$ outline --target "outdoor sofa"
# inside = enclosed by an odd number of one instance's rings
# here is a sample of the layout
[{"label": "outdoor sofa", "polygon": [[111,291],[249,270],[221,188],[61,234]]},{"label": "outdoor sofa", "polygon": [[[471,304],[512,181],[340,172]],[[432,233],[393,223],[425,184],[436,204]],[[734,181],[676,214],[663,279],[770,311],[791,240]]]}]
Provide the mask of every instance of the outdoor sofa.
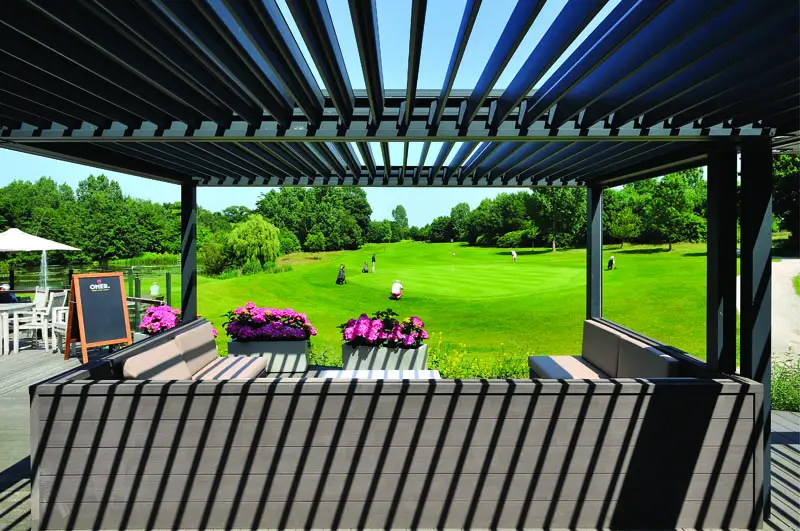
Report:
[{"label": "outdoor sofa", "polygon": [[235,356],[219,357],[215,343],[212,325],[208,322],[203,321],[199,325],[180,332],[125,360],[122,367],[124,377],[129,379],[144,380],[246,380],[255,378],[263,374],[267,365],[266,358],[255,356]]},{"label": "outdoor sofa", "polygon": [[676,358],[658,349],[607,324],[593,320],[585,320],[583,327],[582,356],[529,356],[528,361],[532,378],[581,379],[635,378],[655,378],[676,377],[681,375],[681,365]]},{"label": "outdoor sofa", "polygon": [[[762,430],[757,414],[762,408],[762,385],[743,378],[711,373],[676,354],[681,376],[664,378],[510,379],[472,380],[433,379],[377,380],[288,375],[242,379],[205,379],[200,374],[212,355],[207,323],[201,320],[184,324],[31,387],[32,529],[232,529],[382,529],[613,528],[617,529],[756,528],[761,526]],[[154,350],[162,365],[143,369],[139,379],[127,376],[143,359],[128,361]],[[587,327],[586,350],[610,338],[599,327]],[[141,375],[164,377],[166,367],[195,379],[144,380]]]}]

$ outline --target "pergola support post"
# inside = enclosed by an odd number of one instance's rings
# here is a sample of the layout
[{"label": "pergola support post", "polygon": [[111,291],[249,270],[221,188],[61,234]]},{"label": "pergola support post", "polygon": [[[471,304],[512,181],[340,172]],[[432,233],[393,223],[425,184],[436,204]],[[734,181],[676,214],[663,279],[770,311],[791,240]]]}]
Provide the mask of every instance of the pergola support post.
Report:
[{"label": "pergola support post", "polygon": [[771,398],[770,393],[771,359],[771,306],[772,202],[772,157],[770,139],[762,137],[746,141],[742,146],[741,177],[741,252],[740,369],[741,375],[763,384],[763,408],[758,418],[761,422],[756,425],[763,429],[760,449],[761,473],[762,504],[764,517],[770,517],[770,467]]},{"label": "pergola support post", "polygon": [[708,192],[707,227],[707,337],[706,345],[707,365],[712,371],[733,374],[736,370],[736,317],[737,235],[736,231],[737,223],[736,201],[737,187],[737,152],[735,144],[727,144],[710,154],[707,169]]},{"label": "pergola support post", "polygon": [[602,222],[602,196],[603,188],[589,186],[587,192],[587,256],[586,271],[587,275],[586,290],[586,315],[587,319],[602,317],[602,276],[603,272],[602,255],[602,235],[603,231]]},{"label": "pergola support post", "polygon": [[196,209],[197,205],[196,194],[197,188],[194,182],[186,182],[181,185],[181,300],[182,320],[186,322],[197,319],[197,274]]}]

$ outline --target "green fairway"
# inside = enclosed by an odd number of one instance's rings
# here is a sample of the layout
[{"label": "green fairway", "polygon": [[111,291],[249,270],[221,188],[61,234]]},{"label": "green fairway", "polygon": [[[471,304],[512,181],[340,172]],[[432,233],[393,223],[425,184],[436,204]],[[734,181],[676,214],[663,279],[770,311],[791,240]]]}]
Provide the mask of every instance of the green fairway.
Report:
[{"label": "green fairway", "polygon": [[[199,277],[199,312],[219,328],[219,348],[225,352],[227,339],[222,327],[224,313],[251,300],[260,305],[305,311],[320,333],[312,340],[314,352],[335,359],[340,354],[339,324],[356,315],[390,307],[402,315],[417,315],[424,320],[436,343],[440,333],[443,345],[464,345],[470,356],[490,356],[504,352],[510,354],[577,354],[581,350],[582,322],[585,312],[585,251],[520,250],[517,263],[512,262],[509,250],[466,247],[460,244],[429,244],[407,242],[383,245],[368,245],[357,251],[290,255],[282,260],[291,264],[293,271],[221,280]],[[603,262],[614,254],[619,269],[604,273],[604,317],[704,358],[705,326],[705,245],[677,245],[671,253],[660,247],[607,248]],[[406,294],[401,301],[388,301],[390,287],[395,278],[402,281]],[[362,274],[360,267],[376,253],[377,273]],[[340,263],[347,267],[347,285],[340,286],[334,283]]]}]

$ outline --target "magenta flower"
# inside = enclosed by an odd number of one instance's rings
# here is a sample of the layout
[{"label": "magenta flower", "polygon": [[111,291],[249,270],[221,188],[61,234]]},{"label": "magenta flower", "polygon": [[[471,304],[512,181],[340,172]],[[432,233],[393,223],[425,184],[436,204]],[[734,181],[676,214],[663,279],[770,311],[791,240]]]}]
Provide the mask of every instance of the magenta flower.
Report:
[{"label": "magenta flower", "polygon": [[144,333],[150,335],[154,335],[162,331],[172,329],[180,323],[180,310],[171,308],[170,306],[163,305],[161,306],[152,306],[147,308],[139,325],[139,329]]},{"label": "magenta flower", "polygon": [[389,310],[376,312],[372,317],[362,313],[357,319],[350,319],[345,323],[339,326],[342,332],[342,338],[345,343],[352,346],[384,346],[392,348],[418,348],[428,336],[424,328],[424,323],[417,317],[410,317],[399,321],[395,312]]},{"label": "magenta flower", "polygon": [[305,314],[300,314],[291,309],[259,308],[252,302],[248,302],[243,307],[230,311],[226,315],[225,329],[228,336],[237,341],[301,340],[308,339],[318,333],[308,320]]}]

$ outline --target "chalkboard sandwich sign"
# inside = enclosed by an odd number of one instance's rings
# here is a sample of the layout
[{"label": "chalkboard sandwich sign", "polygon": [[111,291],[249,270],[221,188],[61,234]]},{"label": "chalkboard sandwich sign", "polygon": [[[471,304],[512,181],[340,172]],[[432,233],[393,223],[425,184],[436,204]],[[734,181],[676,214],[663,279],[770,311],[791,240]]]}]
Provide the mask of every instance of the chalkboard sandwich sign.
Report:
[{"label": "chalkboard sandwich sign", "polygon": [[123,276],[119,271],[114,273],[73,274],[70,289],[69,311],[67,322],[65,353],[65,360],[69,358],[70,348],[72,341],[79,341],[81,345],[83,363],[88,363],[88,349],[92,347],[131,343],[131,334]]}]

